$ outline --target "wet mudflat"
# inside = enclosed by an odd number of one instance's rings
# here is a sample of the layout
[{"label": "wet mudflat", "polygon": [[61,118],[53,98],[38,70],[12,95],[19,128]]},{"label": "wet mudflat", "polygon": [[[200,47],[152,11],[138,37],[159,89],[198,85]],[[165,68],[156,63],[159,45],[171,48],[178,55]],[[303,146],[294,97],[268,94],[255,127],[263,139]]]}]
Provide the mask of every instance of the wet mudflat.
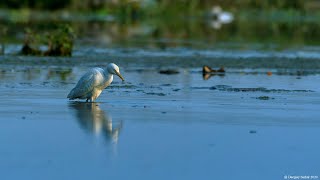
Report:
[{"label": "wet mudflat", "polygon": [[[227,73],[223,76],[212,76],[204,80],[201,72],[201,66],[180,67],[171,63],[168,67],[177,69],[179,73],[170,75],[160,74],[159,71],[163,65],[146,66],[128,61],[120,61],[119,66],[127,82],[123,83],[116,77],[111,87],[107,88],[98,99],[96,103],[85,103],[77,101],[67,101],[66,96],[81,75],[91,66],[108,64],[102,61],[72,65],[66,63],[59,65],[52,63],[38,65],[29,58],[29,65],[22,66],[10,62],[0,67],[0,115],[0,153],[1,157],[0,172],[2,179],[22,179],[26,177],[30,179],[100,179],[105,178],[128,179],[196,179],[200,176],[205,179],[278,179],[282,179],[286,175],[318,175],[320,123],[319,116],[320,88],[316,82],[320,82],[320,75],[316,72],[294,68],[288,69],[264,69],[226,68]],[[266,75],[270,70],[273,75]],[[7,59],[18,59],[13,56]]]}]

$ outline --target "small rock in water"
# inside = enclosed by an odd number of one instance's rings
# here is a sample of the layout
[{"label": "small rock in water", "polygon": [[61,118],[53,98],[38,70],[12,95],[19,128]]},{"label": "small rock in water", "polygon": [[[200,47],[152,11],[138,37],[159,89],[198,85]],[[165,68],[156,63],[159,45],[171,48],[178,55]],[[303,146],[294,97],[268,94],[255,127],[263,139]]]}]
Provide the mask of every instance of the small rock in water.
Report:
[{"label": "small rock in water", "polygon": [[250,130],[249,132],[250,134],[254,134],[258,132],[255,130]]},{"label": "small rock in water", "polygon": [[223,67],[219,67],[221,68],[216,71],[220,73],[225,73],[225,71]]},{"label": "small rock in water", "polygon": [[163,93],[159,93],[149,92],[151,93],[146,93],[144,94],[151,95],[156,95],[160,96],[164,96],[167,95]]},{"label": "small rock in water", "polygon": [[160,86],[171,86],[171,84],[163,84]]},{"label": "small rock in water", "polygon": [[260,96],[255,99],[264,100],[274,99],[275,98],[271,98],[268,96]]},{"label": "small rock in water", "polygon": [[171,69],[166,69],[168,70],[160,70],[159,73],[161,74],[165,74],[169,75],[178,74],[179,72],[179,71]]}]

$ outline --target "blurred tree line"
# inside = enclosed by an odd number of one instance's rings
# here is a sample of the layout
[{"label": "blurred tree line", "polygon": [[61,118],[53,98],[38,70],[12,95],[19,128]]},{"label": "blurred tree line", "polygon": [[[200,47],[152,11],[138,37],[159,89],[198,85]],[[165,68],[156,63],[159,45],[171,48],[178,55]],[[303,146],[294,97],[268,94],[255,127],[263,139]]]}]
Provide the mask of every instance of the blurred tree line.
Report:
[{"label": "blurred tree line", "polygon": [[45,9],[50,9],[54,10],[64,8],[70,5],[71,4],[71,0],[1,0],[0,3],[0,7],[3,8],[15,9],[24,8]]},{"label": "blurred tree line", "polygon": [[[64,9],[83,10],[111,9],[116,8],[121,9],[125,9],[129,6],[133,9],[140,10],[146,8],[151,11],[156,10],[163,10],[167,8],[179,10],[189,11],[197,11],[209,8],[214,5],[219,5],[225,8],[230,9],[248,8],[265,9],[265,10],[272,9],[291,9],[302,10],[311,9],[314,7],[319,7],[319,0],[261,0],[263,1],[255,0],[236,0],[238,1],[230,0],[80,0],[82,1],[76,0],[0,0],[0,7],[3,8],[17,9],[18,8],[26,8],[50,10]],[[155,8],[148,8],[152,6]]]},{"label": "blurred tree line", "polygon": [[[134,40],[146,42],[150,42],[151,46],[155,44],[162,48],[168,45],[174,46],[180,42],[172,42],[167,43],[162,41],[175,39],[184,40],[187,44],[190,39],[201,42],[205,40],[204,46],[213,42],[252,42],[263,42],[266,44],[271,44],[275,42],[286,45],[307,44],[317,44],[320,40],[320,26],[318,22],[320,5],[320,0],[207,0],[80,0],[0,0],[0,8],[6,8],[10,10],[2,12],[9,21],[3,21],[0,25],[0,29],[9,29],[0,33],[0,42],[5,38],[16,38],[19,31],[27,27],[31,27],[35,34],[43,32],[52,36],[48,37],[40,38],[39,43],[33,43],[37,38],[29,38],[24,44],[31,48],[37,48],[39,44],[47,44],[50,50],[50,53],[55,55],[58,50],[64,54],[70,55],[69,51],[64,50],[73,48],[73,39],[68,32],[63,31],[56,25],[66,21],[61,22],[55,17],[48,21],[50,12],[44,12],[41,10],[56,10],[79,11],[84,13],[74,13],[83,16],[88,16],[93,12],[97,14],[110,14],[119,16],[120,21],[116,21],[109,24],[105,21],[93,20],[82,22],[68,22],[75,32],[80,37],[89,37],[95,41],[104,40],[112,42],[118,42],[129,45],[130,40]],[[236,21],[221,27],[221,31],[213,29],[210,24],[213,18],[206,18],[205,13],[211,10],[213,6],[219,6],[236,15]],[[140,22],[133,19],[141,17]],[[39,52],[39,54],[46,54],[46,52]],[[36,17],[37,21],[31,21]],[[16,11],[10,9],[21,9]],[[195,18],[184,18],[186,17],[197,17]],[[63,38],[70,38],[67,41]],[[149,18],[153,16],[157,18]],[[70,42],[66,44],[63,42]]]}]

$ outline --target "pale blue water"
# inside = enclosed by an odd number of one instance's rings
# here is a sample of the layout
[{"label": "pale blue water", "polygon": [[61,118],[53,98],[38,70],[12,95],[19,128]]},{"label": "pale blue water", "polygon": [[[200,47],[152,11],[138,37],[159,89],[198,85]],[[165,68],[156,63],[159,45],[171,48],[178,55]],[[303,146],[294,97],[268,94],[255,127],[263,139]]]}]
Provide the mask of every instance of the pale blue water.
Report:
[{"label": "pale blue water", "polygon": [[[317,83],[320,79],[319,74],[303,75],[289,74],[277,74],[278,69],[269,69],[275,73],[268,77],[265,70],[231,69],[224,77],[214,76],[207,80],[202,80],[201,68],[178,68],[180,73],[176,75],[163,75],[153,68],[137,66],[129,68],[120,65],[122,74],[128,80],[123,85],[117,77],[111,88],[106,89],[94,104],[74,102],[69,102],[65,97],[80,76],[88,68],[84,65],[74,66],[20,66],[10,65],[1,73],[0,90],[0,115],[0,175],[1,179],[144,179],[280,179],[287,175],[320,175],[318,166],[320,146],[318,142],[320,123],[319,119],[320,89]],[[240,88],[262,88],[266,88],[258,91],[235,91]],[[269,96],[270,100],[259,100],[259,96]]]}]

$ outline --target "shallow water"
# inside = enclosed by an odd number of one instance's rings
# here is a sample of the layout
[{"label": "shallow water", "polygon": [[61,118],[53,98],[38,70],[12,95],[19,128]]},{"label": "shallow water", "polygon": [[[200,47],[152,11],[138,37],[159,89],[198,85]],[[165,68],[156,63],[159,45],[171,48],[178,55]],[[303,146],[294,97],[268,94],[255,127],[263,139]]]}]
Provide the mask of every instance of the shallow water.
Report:
[{"label": "shallow water", "polygon": [[[0,129],[1,155],[0,172],[2,179],[19,179],[27,177],[31,179],[100,179],[104,178],[131,179],[196,179],[200,176],[206,179],[277,179],[283,179],[284,175],[318,175],[319,149],[318,140],[320,124],[319,115],[320,89],[316,82],[320,80],[319,72],[305,68],[277,69],[260,68],[256,69],[227,68],[224,76],[211,76],[207,81],[202,78],[201,65],[194,67],[190,61],[188,67],[181,67],[174,64],[152,64],[134,63],[127,59],[119,61],[121,72],[127,81],[123,84],[116,76],[114,83],[101,94],[96,103],[85,103],[77,101],[67,101],[66,96],[81,75],[91,66],[107,64],[101,59],[91,63],[81,59],[77,65],[69,64],[67,59],[49,58],[46,63],[38,63],[35,57],[25,57],[8,56],[1,58],[14,60],[0,67]],[[180,73],[173,75],[165,75],[158,72],[161,68],[176,68]],[[16,65],[22,61],[28,61],[29,65]],[[312,73],[301,74],[301,70]],[[62,63],[57,66],[56,61]],[[269,71],[274,73],[268,76]]]}]

